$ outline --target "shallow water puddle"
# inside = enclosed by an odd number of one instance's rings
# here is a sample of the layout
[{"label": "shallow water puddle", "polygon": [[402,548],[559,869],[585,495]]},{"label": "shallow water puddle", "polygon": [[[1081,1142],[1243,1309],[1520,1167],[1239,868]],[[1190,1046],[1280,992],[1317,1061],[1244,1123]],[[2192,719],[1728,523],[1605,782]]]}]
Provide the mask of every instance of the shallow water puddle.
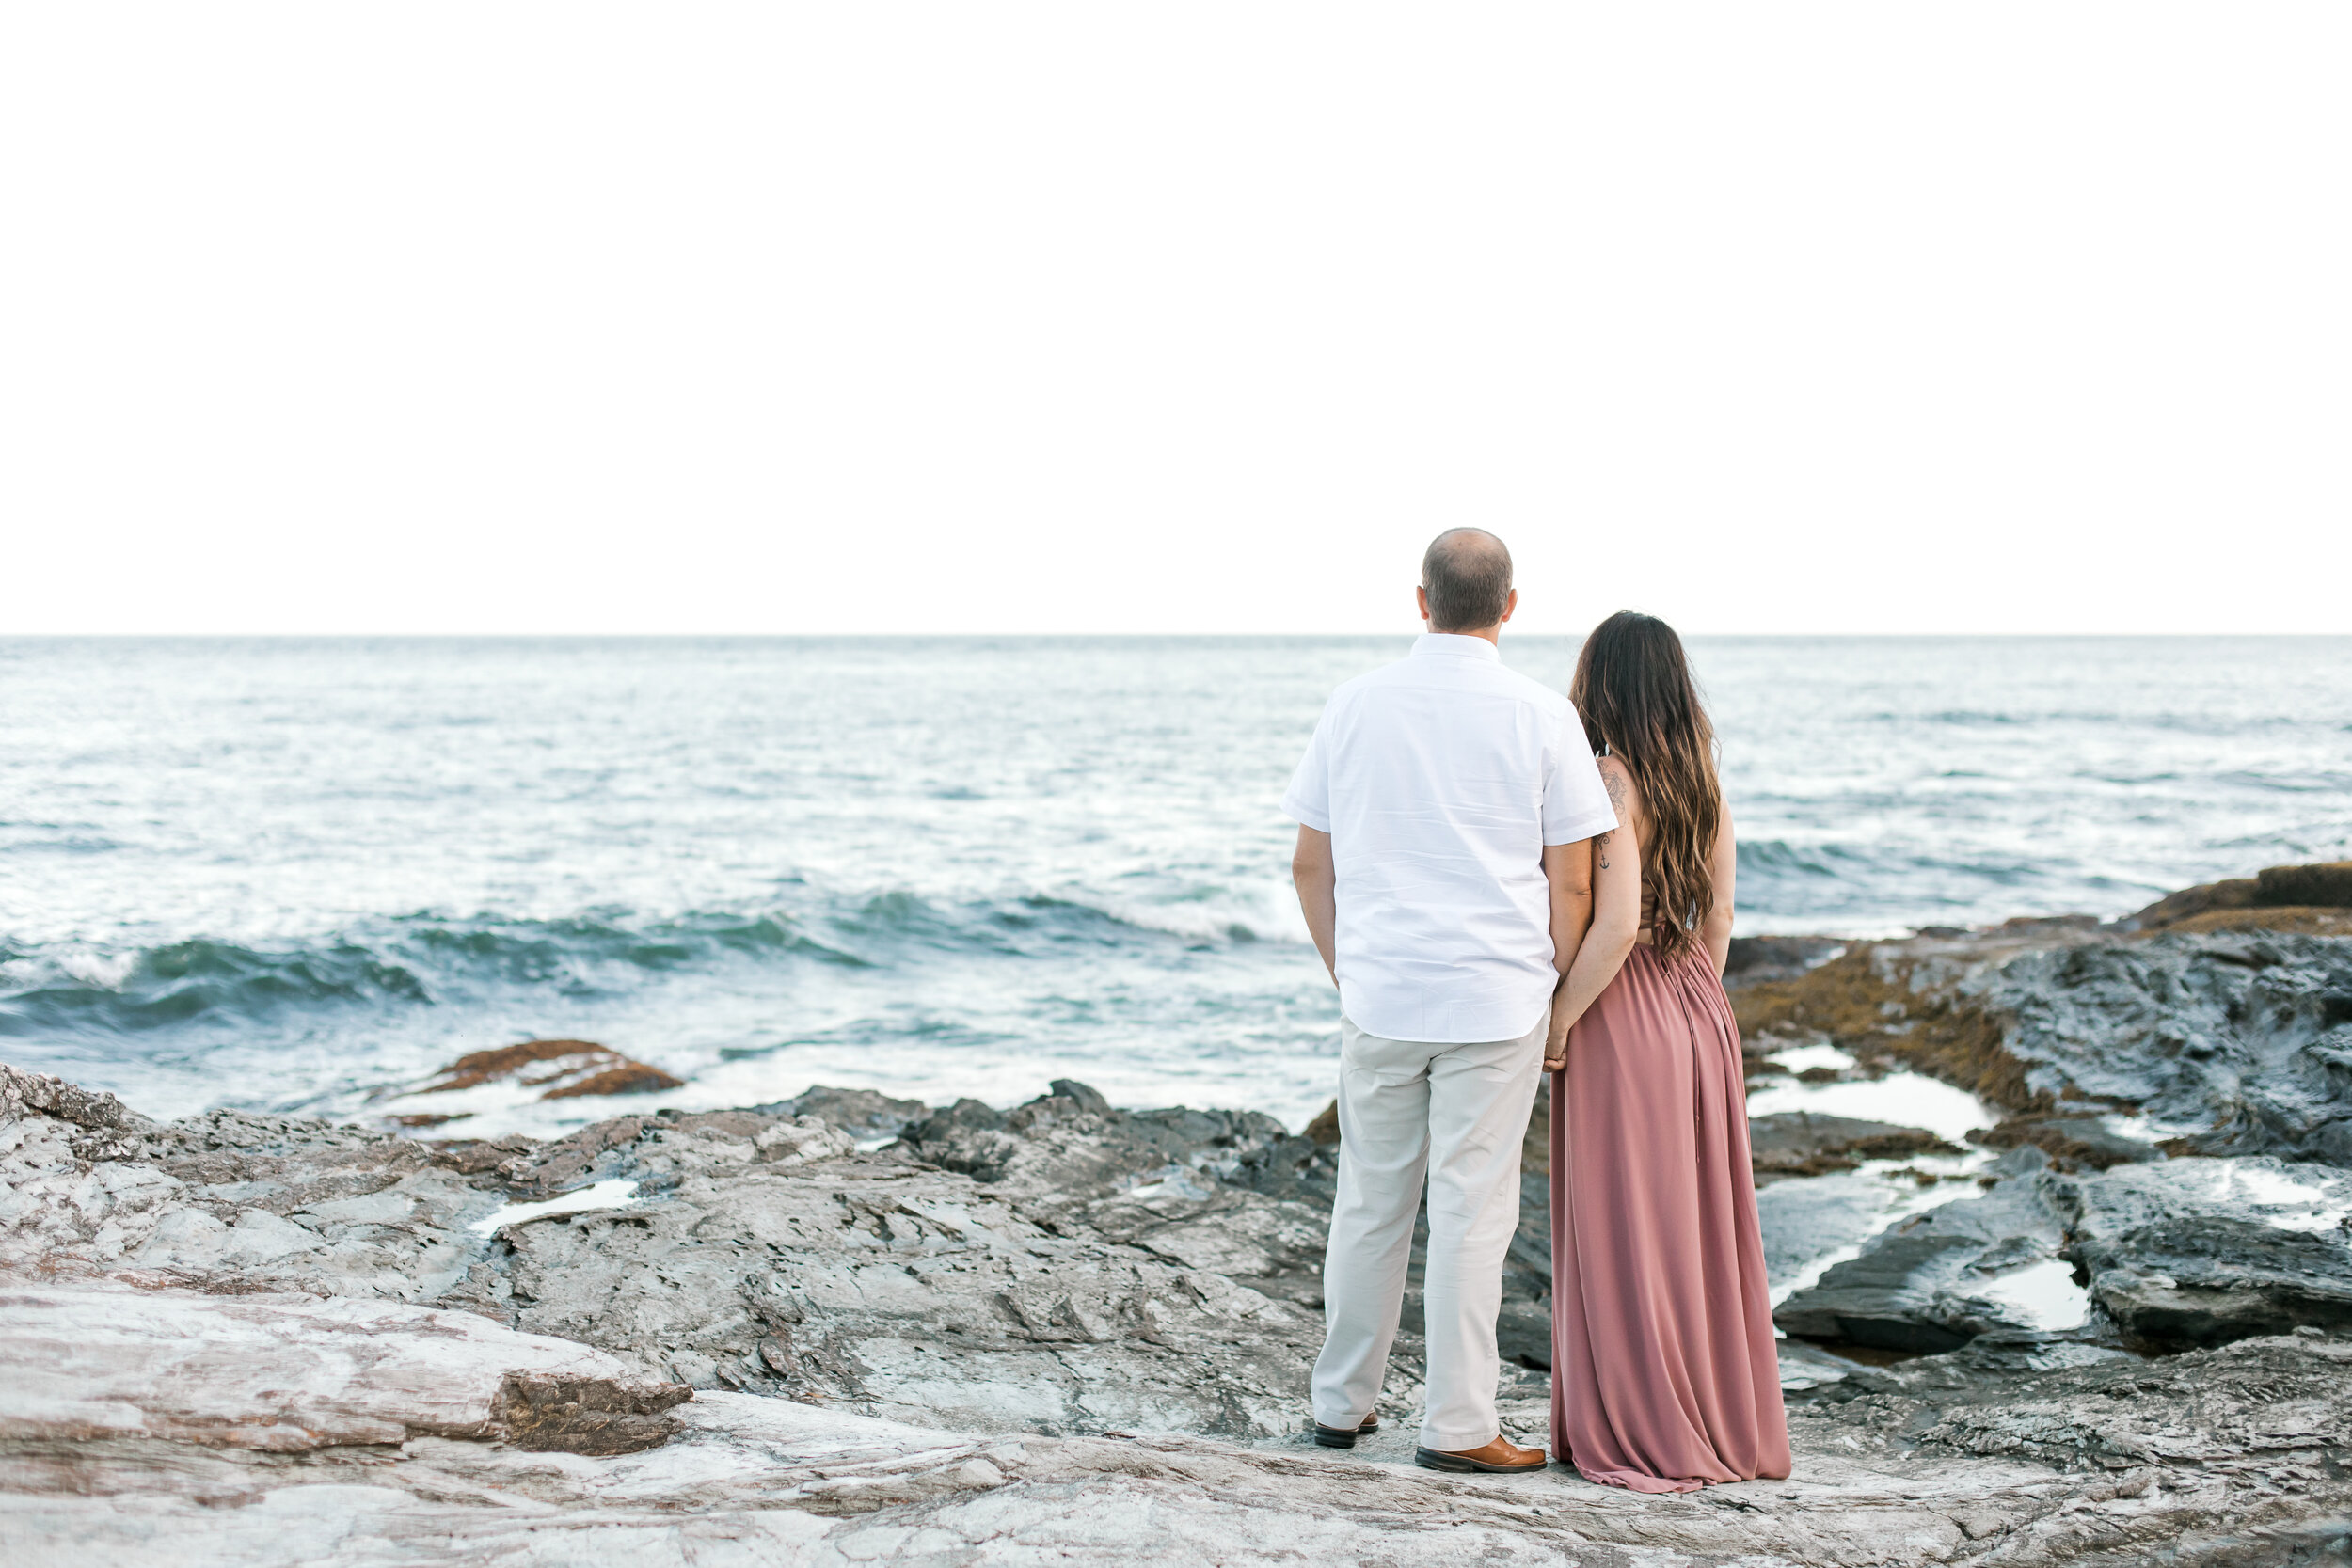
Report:
[{"label": "shallow water puddle", "polygon": [[1978,1098],[1960,1089],[1915,1073],[1900,1070],[1877,1079],[1812,1084],[1792,1080],[1757,1080],[1751,1085],[1746,1107],[1749,1117],[1799,1111],[1858,1118],[1925,1129],[1950,1142],[1962,1143],[1969,1132],[1993,1127],[1998,1117]]},{"label": "shallow water puddle", "polygon": [[639,1181],[631,1179],[606,1180],[548,1200],[505,1204],[467,1227],[476,1236],[486,1237],[504,1226],[554,1215],[626,1207],[634,1203]]},{"label": "shallow water puddle", "polygon": [[2098,1117],[2099,1124],[2113,1134],[2153,1147],[2171,1138],[2187,1136],[2209,1130],[2203,1125],[2166,1121],[2140,1114],[2112,1113]]},{"label": "shallow water puddle", "polygon": [[2335,1230],[2352,1217],[2352,1179],[2334,1172],[2315,1170],[2308,1177],[2289,1173],[2268,1163],[2217,1163],[2173,1176],[2176,1180],[2203,1187],[2202,1196],[2217,1207],[2239,1201],[2263,1212],[2257,1217],[2276,1228],[2307,1231]]},{"label": "shallow water puddle", "polygon": [[1823,1042],[1790,1048],[1772,1053],[1768,1059],[1779,1065],[1792,1076],[1821,1067],[1839,1071],[1854,1068],[1856,1059],[1837,1047]]},{"label": "shallow water puddle", "polygon": [[1214,1196],[1210,1184],[1205,1184],[1191,1167],[1172,1164],[1136,1178],[1121,1196],[1132,1201],[1146,1203],[1162,1199],[1193,1202],[1207,1200]]},{"label": "shallow water puddle", "polygon": [[1975,1294],[2010,1307],[2026,1326],[2036,1330],[2058,1331],[2078,1328],[2088,1320],[2090,1308],[2090,1292],[2074,1281],[2073,1264],[2058,1259],[2047,1259],[1997,1277]]}]

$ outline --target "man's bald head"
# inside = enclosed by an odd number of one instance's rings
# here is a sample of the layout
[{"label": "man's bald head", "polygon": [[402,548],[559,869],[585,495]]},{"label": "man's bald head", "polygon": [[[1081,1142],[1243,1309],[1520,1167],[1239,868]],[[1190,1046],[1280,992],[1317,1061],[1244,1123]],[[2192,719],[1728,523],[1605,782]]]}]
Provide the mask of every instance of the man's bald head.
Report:
[{"label": "man's bald head", "polygon": [[1425,591],[1430,629],[1438,632],[1467,632],[1495,626],[1505,617],[1512,590],[1512,561],[1506,546],[1495,535],[1476,528],[1457,528],[1439,534],[1427,548],[1422,566],[1422,586]]}]

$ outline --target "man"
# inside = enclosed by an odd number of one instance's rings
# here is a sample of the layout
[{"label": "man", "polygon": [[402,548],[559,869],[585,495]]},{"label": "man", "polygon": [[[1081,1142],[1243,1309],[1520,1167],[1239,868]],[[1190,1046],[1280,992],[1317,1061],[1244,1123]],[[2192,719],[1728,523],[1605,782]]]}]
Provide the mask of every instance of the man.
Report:
[{"label": "man", "polygon": [[1509,551],[1489,532],[1459,528],[1440,535],[1427,549],[1418,598],[1427,628],[1406,659],[1343,685],[1328,702],[1282,805],[1299,828],[1294,872],[1307,924],[1342,999],[1341,1166],[1325,1273],[1327,1339],[1311,1379],[1317,1442],[1349,1448],[1370,1427],[1399,1316],[1417,1209],[1426,1177],[1430,1228],[1425,1284],[1426,1401],[1416,1462],[1446,1470],[1512,1471],[1541,1468],[1545,1455],[1503,1439],[1495,1412],[1502,1263],[1518,1222],[1519,1154],[1542,1065],[1552,995],[1591,920],[1589,840],[1617,825],[1581,725],[1565,697],[1501,665],[1498,638],[1517,607]]}]

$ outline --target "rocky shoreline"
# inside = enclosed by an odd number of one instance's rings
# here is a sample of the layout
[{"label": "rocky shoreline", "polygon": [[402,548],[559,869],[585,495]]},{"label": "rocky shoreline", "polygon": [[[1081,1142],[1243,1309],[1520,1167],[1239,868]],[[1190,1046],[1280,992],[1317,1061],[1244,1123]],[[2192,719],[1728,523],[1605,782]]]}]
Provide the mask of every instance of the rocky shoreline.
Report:
[{"label": "rocky shoreline", "polygon": [[[1379,1560],[1578,1563],[2299,1563],[2352,1554],[2352,867],[2309,867],[2173,895],[2130,922],[2038,921],[1871,944],[1781,938],[1742,944],[1732,976],[1755,1093],[1968,1094],[1992,1112],[1965,1131],[1828,1108],[1771,1111],[1752,1124],[1771,1249],[1789,1253],[1778,1318],[1798,1467],[1792,1479],[1637,1499],[1565,1472],[1480,1481],[1409,1467],[1419,1392],[1415,1292],[1375,1440],[1340,1456],[1303,1442],[1305,1369],[1320,1339],[1320,1260],[1338,1134],[1326,1118],[1296,1134],[1257,1113],[1120,1109],[1071,1080],[1011,1110],[824,1088],[741,1111],[612,1116],[555,1140],[440,1138],[460,1124],[375,1130],[229,1111],[157,1125],[100,1093],[0,1067],[0,1542],[11,1562],[571,1562],[639,1554],[691,1563]],[[1549,1252],[1540,1104],[1502,1318],[1508,1429],[1540,1442],[1546,1422]],[[575,1096],[651,1080],[585,1041],[502,1053]]]}]

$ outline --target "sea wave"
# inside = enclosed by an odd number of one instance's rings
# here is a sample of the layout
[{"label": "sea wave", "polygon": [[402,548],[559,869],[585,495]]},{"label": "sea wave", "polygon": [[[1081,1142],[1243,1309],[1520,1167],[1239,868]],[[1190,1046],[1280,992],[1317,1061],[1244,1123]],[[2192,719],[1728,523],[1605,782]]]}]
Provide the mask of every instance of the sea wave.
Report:
[{"label": "sea wave", "polygon": [[27,978],[0,992],[0,1036],[141,1032],[185,1023],[209,1015],[260,1016],[292,1006],[391,1000],[429,1001],[426,984],[415,971],[361,944],[334,938],[321,943],[269,951],[226,942],[189,940],[119,955],[73,948],[62,952],[15,951],[3,973]]},{"label": "sea wave", "polygon": [[1867,850],[1836,843],[1802,845],[1779,839],[1741,839],[1737,842],[1737,867],[1740,879],[1815,877],[1831,879],[1850,879],[1871,870],[1874,858]]},{"label": "sea wave", "polygon": [[306,941],[265,942],[198,938],[141,948],[0,942],[0,1037],[144,1033],[198,1023],[276,1021],[302,1011],[425,1006],[530,989],[582,997],[628,991],[667,974],[754,966],[804,964],[872,972],[943,955],[1016,960],[1101,950],[1232,944],[1260,940],[1228,899],[1214,897],[1165,911],[1129,901],[1035,893],[988,899],[933,900],[902,889],[828,900],[811,911],[691,911],[650,919],[608,909],[557,920],[421,914],[367,923]]}]

